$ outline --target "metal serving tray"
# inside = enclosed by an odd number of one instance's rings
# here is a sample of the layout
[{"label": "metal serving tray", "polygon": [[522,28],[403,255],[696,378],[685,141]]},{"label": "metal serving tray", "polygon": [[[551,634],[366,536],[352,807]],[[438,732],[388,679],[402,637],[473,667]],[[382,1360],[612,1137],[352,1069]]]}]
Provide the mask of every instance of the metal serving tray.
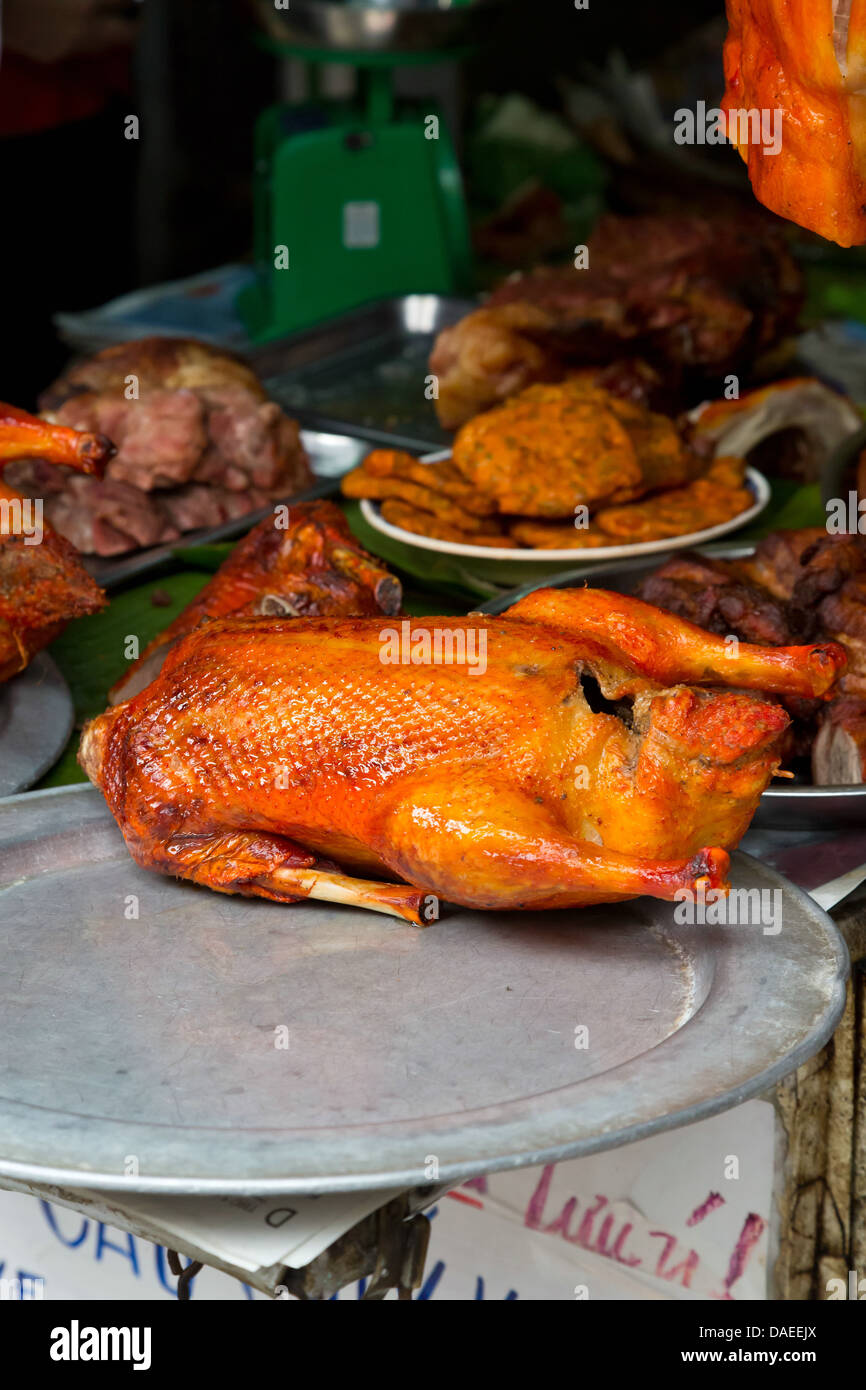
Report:
[{"label": "metal serving tray", "polygon": [[[455,908],[424,932],[376,914],[318,903],[287,906],[220,895],[136,868],[98,791],[75,786],[0,801],[0,1009],[4,1054],[0,1091],[0,1173],[20,1180],[107,1189],[184,1193],[321,1192],[456,1181],[475,1174],[601,1150],[716,1113],[767,1089],[824,1045],[843,1009],[848,953],[831,919],[800,891],[756,860],[735,856],[735,884],[780,893],[782,929],[772,936],[757,926],[676,926],[673,906],[647,899],[573,912],[482,914]],[[588,1029],[588,1048],[576,1046],[576,1029]]]},{"label": "metal serving tray", "polygon": [[[817,787],[786,782],[769,787],[763,796],[751,825],[768,829],[825,831],[829,828],[866,824],[866,786]],[[501,613],[520,598],[539,588],[569,588],[587,584],[625,594],[633,594],[643,578],[660,566],[665,557],[656,556],[638,560],[583,566],[515,588],[478,605],[477,611],[493,614]],[[701,553],[721,559],[741,559],[754,554],[754,546],[740,543],[719,543],[695,548]]]},{"label": "metal serving tray", "polygon": [[44,652],[39,652],[21,674],[0,685],[0,797],[8,797],[33,785],[57,760],[64,748],[72,730],[74,715],[73,702],[66,682],[52,659]]},{"label": "metal serving tray", "polygon": [[245,354],[271,397],[309,428],[350,434],[370,441],[419,452],[449,444],[452,436],[437,423],[433,402],[425,399],[425,381],[431,348],[439,330],[458,321],[477,306],[472,300],[429,294],[413,294],[372,303],[305,332],[250,350]]}]

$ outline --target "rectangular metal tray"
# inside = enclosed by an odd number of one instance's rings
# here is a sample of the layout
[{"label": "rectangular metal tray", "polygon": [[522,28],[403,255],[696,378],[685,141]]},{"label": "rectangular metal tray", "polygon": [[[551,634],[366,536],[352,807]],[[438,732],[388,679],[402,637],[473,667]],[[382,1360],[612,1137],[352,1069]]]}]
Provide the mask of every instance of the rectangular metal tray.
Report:
[{"label": "rectangular metal tray", "polygon": [[439,425],[432,400],[424,398],[430,351],[438,331],[458,321],[475,306],[472,300],[428,294],[413,294],[372,303],[310,330],[248,351],[246,355],[268,391],[288,412],[310,428],[346,434],[418,452],[450,444],[451,434]]},{"label": "rectangular metal tray", "polygon": [[[99,584],[108,589],[153,573],[178,562],[184,551],[193,547],[217,543],[238,538],[269,514],[275,504],[265,507],[215,526],[185,533],[180,539],[113,558],[88,557],[84,560],[85,566]],[[344,435],[304,430],[301,435],[317,480],[311,487],[283,501],[294,503],[337,494],[339,490],[339,478],[361,460],[369,448],[365,441]]]}]

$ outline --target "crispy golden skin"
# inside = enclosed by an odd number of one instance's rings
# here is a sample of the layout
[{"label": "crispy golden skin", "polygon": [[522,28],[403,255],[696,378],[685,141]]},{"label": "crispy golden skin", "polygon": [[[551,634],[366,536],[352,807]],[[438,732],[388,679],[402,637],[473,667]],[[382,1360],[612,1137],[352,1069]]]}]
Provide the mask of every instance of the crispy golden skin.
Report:
[{"label": "crispy golden skin", "polygon": [[241,540],[208,583],[167,628],[155,637],[110,692],[111,704],[132,697],[156,676],[171,644],[203,622],[220,617],[263,614],[287,616],[397,614],[402,608],[402,587],[399,580],[358,545],[342,512],[333,502],[321,499],[291,506],[286,527],[278,526],[276,514],[265,518]]},{"label": "crispy golden skin", "polygon": [[[723,51],[727,88],[723,102],[728,138],[737,144],[758,199],[775,212],[845,247],[866,242],[866,113],[863,94],[866,77],[866,0],[851,0],[848,6],[829,0],[726,0],[730,31]],[[773,120],[778,110],[782,112],[778,143],[771,125],[763,132],[742,118],[753,112]],[[846,40],[845,10],[850,9]]]},{"label": "crispy golden skin", "polygon": [[[34,655],[61,633],[69,620],[99,611],[106,603],[105,595],[83,567],[75,547],[45,524],[39,544],[30,544],[24,534],[16,534],[11,520],[24,499],[0,479],[0,633],[0,683],[9,679],[27,666]],[[106,437],[51,424],[9,405],[0,402],[0,471],[4,462],[28,456],[67,466],[81,473],[100,475],[114,448]]]}]

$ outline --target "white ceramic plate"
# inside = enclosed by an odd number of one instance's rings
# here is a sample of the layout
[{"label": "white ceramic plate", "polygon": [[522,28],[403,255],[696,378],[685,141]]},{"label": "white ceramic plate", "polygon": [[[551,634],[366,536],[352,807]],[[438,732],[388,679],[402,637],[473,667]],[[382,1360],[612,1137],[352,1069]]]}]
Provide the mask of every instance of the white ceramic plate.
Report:
[{"label": "white ceramic plate", "polygon": [[[563,561],[573,563],[624,559],[706,544],[742,527],[759,515],[768,504],[771,494],[770,485],[762,474],[752,467],[747,467],[745,481],[755,500],[753,505],[731,520],[703,530],[657,541],[589,548],[544,549],[489,547],[446,541],[420,535],[388,523],[381,515],[379,504],[366,499],[361,502],[361,513],[372,528],[389,537],[417,548],[445,554],[488,560],[546,563]],[[438,454],[424,459],[424,463],[433,463],[449,455]]]}]

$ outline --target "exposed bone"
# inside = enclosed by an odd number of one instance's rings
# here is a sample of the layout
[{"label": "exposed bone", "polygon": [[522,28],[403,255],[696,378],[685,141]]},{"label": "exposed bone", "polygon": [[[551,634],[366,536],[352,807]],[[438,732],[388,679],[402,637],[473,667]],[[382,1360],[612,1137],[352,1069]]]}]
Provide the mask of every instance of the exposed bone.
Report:
[{"label": "exposed bone", "polygon": [[263,886],[296,893],[300,896],[345,904],[397,917],[423,928],[438,918],[438,903],[434,896],[407,886],[357,879],[338,873],[306,869],[279,868],[257,880]]},{"label": "exposed bone", "polygon": [[376,600],[385,615],[394,616],[400,612],[402,601],[402,587],[399,580],[353,551],[339,547],[334,547],[331,553],[331,560],[341,573],[362,585],[373,588]]},{"label": "exposed bone", "polygon": [[258,614],[265,616],[285,616],[294,617],[298,616],[299,611],[286,597],[273,593],[263,594],[256,605],[255,610]]},{"label": "exposed bone", "polygon": [[852,0],[833,0],[834,29],[833,34],[835,55],[843,76],[847,75],[847,60]]}]

